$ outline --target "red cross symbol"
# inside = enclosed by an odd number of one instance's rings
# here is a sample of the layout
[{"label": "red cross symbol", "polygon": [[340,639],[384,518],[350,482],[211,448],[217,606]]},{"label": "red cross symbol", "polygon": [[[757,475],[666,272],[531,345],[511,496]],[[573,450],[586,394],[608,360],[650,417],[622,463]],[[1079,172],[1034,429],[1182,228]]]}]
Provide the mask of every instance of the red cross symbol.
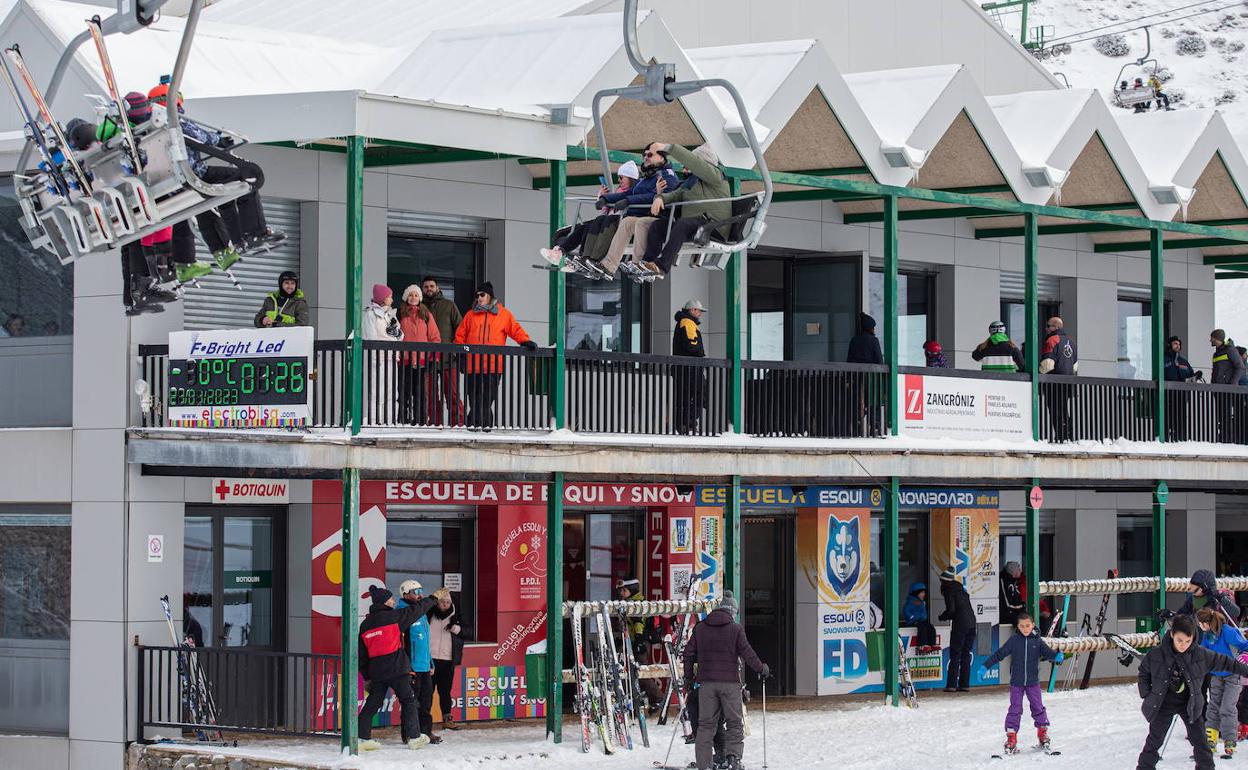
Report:
[{"label": "red cross symbol", "polygon": [[213,490],[216,494],[219,501],[224,501],[225,497],[228,493],[230,489],[229,485],[223,478]]}]

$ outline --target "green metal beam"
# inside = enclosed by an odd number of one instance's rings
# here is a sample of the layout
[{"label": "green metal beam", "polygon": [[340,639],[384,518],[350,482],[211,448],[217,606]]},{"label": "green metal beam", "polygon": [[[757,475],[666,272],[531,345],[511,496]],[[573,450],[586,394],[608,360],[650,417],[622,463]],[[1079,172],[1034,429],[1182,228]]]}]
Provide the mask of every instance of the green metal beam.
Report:
[{"label": "green metal beam", "polygon": [[1232,268],[1237,267],[1248,267],[1248,255],[1218,255],[1216,256],[1204,256],[1203,261],[1204,265],[1209,265]]},{"label": "green metal beam", "polygon": [[[899,247],[898,224],[898,199],[890,195],[884,199],[883,237],[884,241],[884,278],[885,282],[884,311],[885,337],[884,356],[889,369],[887,387],[887,428],[889,435],[898,435],[899,427],[898,342],[899,337],[898,298]],[[886,649],[891,649],[892,644],[886,644]]]},{"label": "green metal beam", "polygon": [[885,579],[884,592],[884,690],[886,699],[894,706],[899,706],[899,655],[901,651],[899,641],[900,598],[899,573],[900,547],[899,522],[899,478],[894,476],[889,478],[889,489],[885,500],[883,549],[884,575]]},{"label": "green metal beam", "polygon": [[1248,272],[1219,272],[1214,274],[1215,280],[1244,280],[1248,279]]},{"label": "green metal beam", "polygon": [[1159,580],[1158,590],[1154,595],[1154,619],[1157,612],[1166,607],[1166,592],[1165,588],[1166,574],[1166,502],[1168,498],[1168,486],[1165,481],[1158,481],[1155,486],[1153,499],[1152,538],[1153,573]]},{"label": "green metal beam", "polygon": [[359,559],[358,549],[360,473],[357,468],[344,468],[342,472],[342,525],[341,548],[341,684],[339,688],[339,717],[341,724],[341,751],[353,756],[358,753],[358,697],[357,684],[359,667],[358,652]]},{"label": "green metal beam", "polygon": [[[1221,235],[1191,238],[1179,240],[1169,240],[1164,243],[1164,248],[1168,250],[1216,247],[1221,246],[1242,246],[1248,238],[1242,240]],[[1112,253],[1150,251],[1152,247],[1151,240],[1130,242],[1094,244],[1094,253]],[[1248,237],[1248,231],[1237,231],[1243,233]],[[1237,232],[1229,230],[1225,233]],[[1245,259],[1241,255],[1240,260]]]},{"label": "green metal beam", "polygon": [[562,614],[563,594],[563,567],[564,473],[555,472],[547,491],[547,552],[546,556],[547,642],[546,656],[548,680],[547,684],[548,696],[546,708],[546,734],[557,744],[562,743],[563,709],[563,683],[562,679],[564,622]]},{"label": "green metal beam", "polygon": [[1025,305],[1025,364],[1030,380],[1031,426],[1034,441],[1041,441],[1041,426],[1039,392],[1039,340],[1037,339],[1039,328],[1038,276],[1038,248],[1037,217],[1033,214],[1024,214]]},{"label": "green metal beam", "polygon": [[[975,216],[995,216],[997,212],[975,207],[959,207],[955,208],[947,208],[900,211],[897,218],[901,221],[926,220],[956,218],[963,218]],[[862,213],[845,213],[843,219],[845,224],[877,223],[884,220],[884,212],[864,212]]]},{"label": "green metal beam", "polygon": [[[566,187],[596,186],[600,184],[600,175],[575,175],[566,177]],[[532,180],[532,188],[536,190],[547,189],[551,186],[551,179],[548,177],[539,177]]]},{"label": "green metal beam", "polygon": [[516,156],[507,154],[468,150],[441,150],[439,151],[412,151],[369,153],[365,158],[365,168],[381,167],[490,160],[510,159]]},{"label": "green metal beam", "polygon": [[346,423],[352,435],[358,435],[361,429],[363,393],[362,304],[363,263],[364,151],[364,137],[352,136],[347,139],[346,241],[345,314],[345,331],[351,344],[345,368],[348,387]]},{"label": "green metal beam", "polygon": [[[1039,226],[1038,231],[1039,236],[1106,232],[1126,231],[1138,229],[1112,225],[1085,223],[1083,224],[1057,225]],[[1026,234],[1023,227],[1006,227],[1002,228],[986,228],[975,230],[975,239],[988,239],[1022,237]]]},{"label": "green metal beam", "polygon": [[[1039,612],[1040,552],[1040,527],[1039,523],[1041,510],[1040,506],[1033,506],[1030,489],[1027,498],[1025,529],[1025,569],[1028,592],[1026,610],[1038,624],[1040,616]],[[1039,479],[1032,478],[1032,489],[1039,489]]]},{"label": "green metal beam", "polygon": [[[741,335],[743,311],[742,304],[742,285],[743,266],[748,258],[746,249],[730,257],[725,273],[725,292],[728,334],[726,354],[731,366],[730,373],[731,380],[729,410],[729,419],[733,433],[742,433],[744,429],[743,414],[743,388]],[[735,197],[740,194],[740,181],[729,178],[730,194]]]},{"label": "green metal beam", "polygon": [[[725,588],[734,592],[739,608],[744,607],[744,601],[741,566],[741,476],[732,475],[729,502],[725,512],[728,518],[724,526],[725,539],[724,548],[726,561],[725,570]],[[740,616],[737,622],[741,622]]]},{"label": "green metal beam", "polygon": [[262,143],[267,146],[324,152],[328,152],[344,154],[348,151],[346,145],[340,145],[317,142],[307,143],[301,143],[290,141],[279,141],[275,142]]},{"label": "green metal beam", "polygon": [[[566,273],[562,270],[556,270],[549,273],[549,338],[555,349],[553,390],[551,394],[553,418],[556,429],[564,428],[566,419]],[[552,181],[549,194],[550,243],[554,241],[554,235],[564,224],[566,214],[565,203],[566,193],[567,161],[550,161],[550,177]]]},{"label": "green metal beam", "polygon": [[1155,385],[1155,434],[1157,442],[1164,442],[1166,438],[1166,383],[1164,375],[1165,338],[1164,321],[1165,294],[1164,283],[1164,236],[1160,230],[1154,228],[1150,233],[1151,341],[1150,349],[1151,353],[1152,375]]}]

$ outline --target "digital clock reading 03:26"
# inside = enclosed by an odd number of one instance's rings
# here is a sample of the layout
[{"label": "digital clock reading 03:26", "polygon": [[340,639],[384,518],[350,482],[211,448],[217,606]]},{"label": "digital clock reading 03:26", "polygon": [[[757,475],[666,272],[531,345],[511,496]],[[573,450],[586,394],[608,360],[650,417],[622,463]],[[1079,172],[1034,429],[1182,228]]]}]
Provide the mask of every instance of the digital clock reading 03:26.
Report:
[{"label": "digital clock reading 03:26", "polygon": [[254,358],[214,358],[179,360],[170,360],[168,395],[169,407],[274,405],[303,404],[307,402],[307,359],[303,357],[278,358],[258,357]]}]

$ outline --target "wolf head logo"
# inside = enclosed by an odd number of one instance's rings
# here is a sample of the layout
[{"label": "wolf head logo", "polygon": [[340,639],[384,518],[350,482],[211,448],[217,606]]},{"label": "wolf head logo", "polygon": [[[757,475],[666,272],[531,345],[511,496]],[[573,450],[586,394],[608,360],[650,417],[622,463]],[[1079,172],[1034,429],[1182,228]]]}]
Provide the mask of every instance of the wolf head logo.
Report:
[{"label": "wolf head logo", "polygon": [[842,522],[834,513],[828,518],[828,543],[825,564],[827,580],[837,595],[842,599],[846,598],[858,582],[861,564],[860,525],[857,517]]}]

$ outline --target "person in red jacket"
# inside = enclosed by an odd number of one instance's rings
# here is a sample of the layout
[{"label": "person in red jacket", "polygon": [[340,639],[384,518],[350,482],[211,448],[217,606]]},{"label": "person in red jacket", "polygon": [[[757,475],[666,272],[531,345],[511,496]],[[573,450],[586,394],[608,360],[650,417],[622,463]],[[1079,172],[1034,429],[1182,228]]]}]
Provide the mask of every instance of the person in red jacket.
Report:
[{"label": "person in red jacket", "polygon": [[440,595],[446,593],[444,588],[430,596],[409,603],[403,609],[395,609],[396,602],[391,591],[373,585],[369,590],[372,602],[367,615],[361,623],[358,638],[359,671],[366,681],[367,698],[358,718],[359,749],[376,750],[382,746],[371,738],[372,720],[383,704],[388,690],[393,690],[401,706],[402,734],[421,736],[405,742],[409,748],[419,749],[429,742],[420,732],[417,722],[417,709],[409,675],[410,661],[403,644],[404,635],[416,621],[422,618],[436,605]]},{"label": "person in red jacket", "polygon": [[712,767],[713,741],[721,716],[726,723],[725,750],[726,768],[738,770],[744,747],[744,725],[742,691],[738,660],[742,660],[764,679],[770,676],[769,666],[761,661],[747,640],[744,628],[735,621],[737,606],[734,598],[726,593],[720,605],[695,627],[683,653],[683,670],[685,683],[698,682],[699,714],[695,753],[697,770],[708,770]]},{"label": "person in red jacket", "polygon": [[[478,286],[473,307],[463,318],[455,334],[455,343],[462,345],[504,346],[508,337],[530,352],[538,347],[511,313],[496,297],[492,283],[487,281]],[[465,386],[468,403],[466,423],[470,430],[478,429],[488,431],[494,422],[494,407],[504,369],[504,356],[482,354],[467,354],[464,360]]]},{"label": "person in red jacket", "polygon": [[[400,418],[403,423],[414,425],[427,425],[433,422],[432,415],[434,379],[438,354],[434,353],[403,353],[399,358]],[[404,290],[398,314],[403,342],[438,343],[442,341],[436,320],[422,302],[423,296],[420,286],[412,284]]]}]

